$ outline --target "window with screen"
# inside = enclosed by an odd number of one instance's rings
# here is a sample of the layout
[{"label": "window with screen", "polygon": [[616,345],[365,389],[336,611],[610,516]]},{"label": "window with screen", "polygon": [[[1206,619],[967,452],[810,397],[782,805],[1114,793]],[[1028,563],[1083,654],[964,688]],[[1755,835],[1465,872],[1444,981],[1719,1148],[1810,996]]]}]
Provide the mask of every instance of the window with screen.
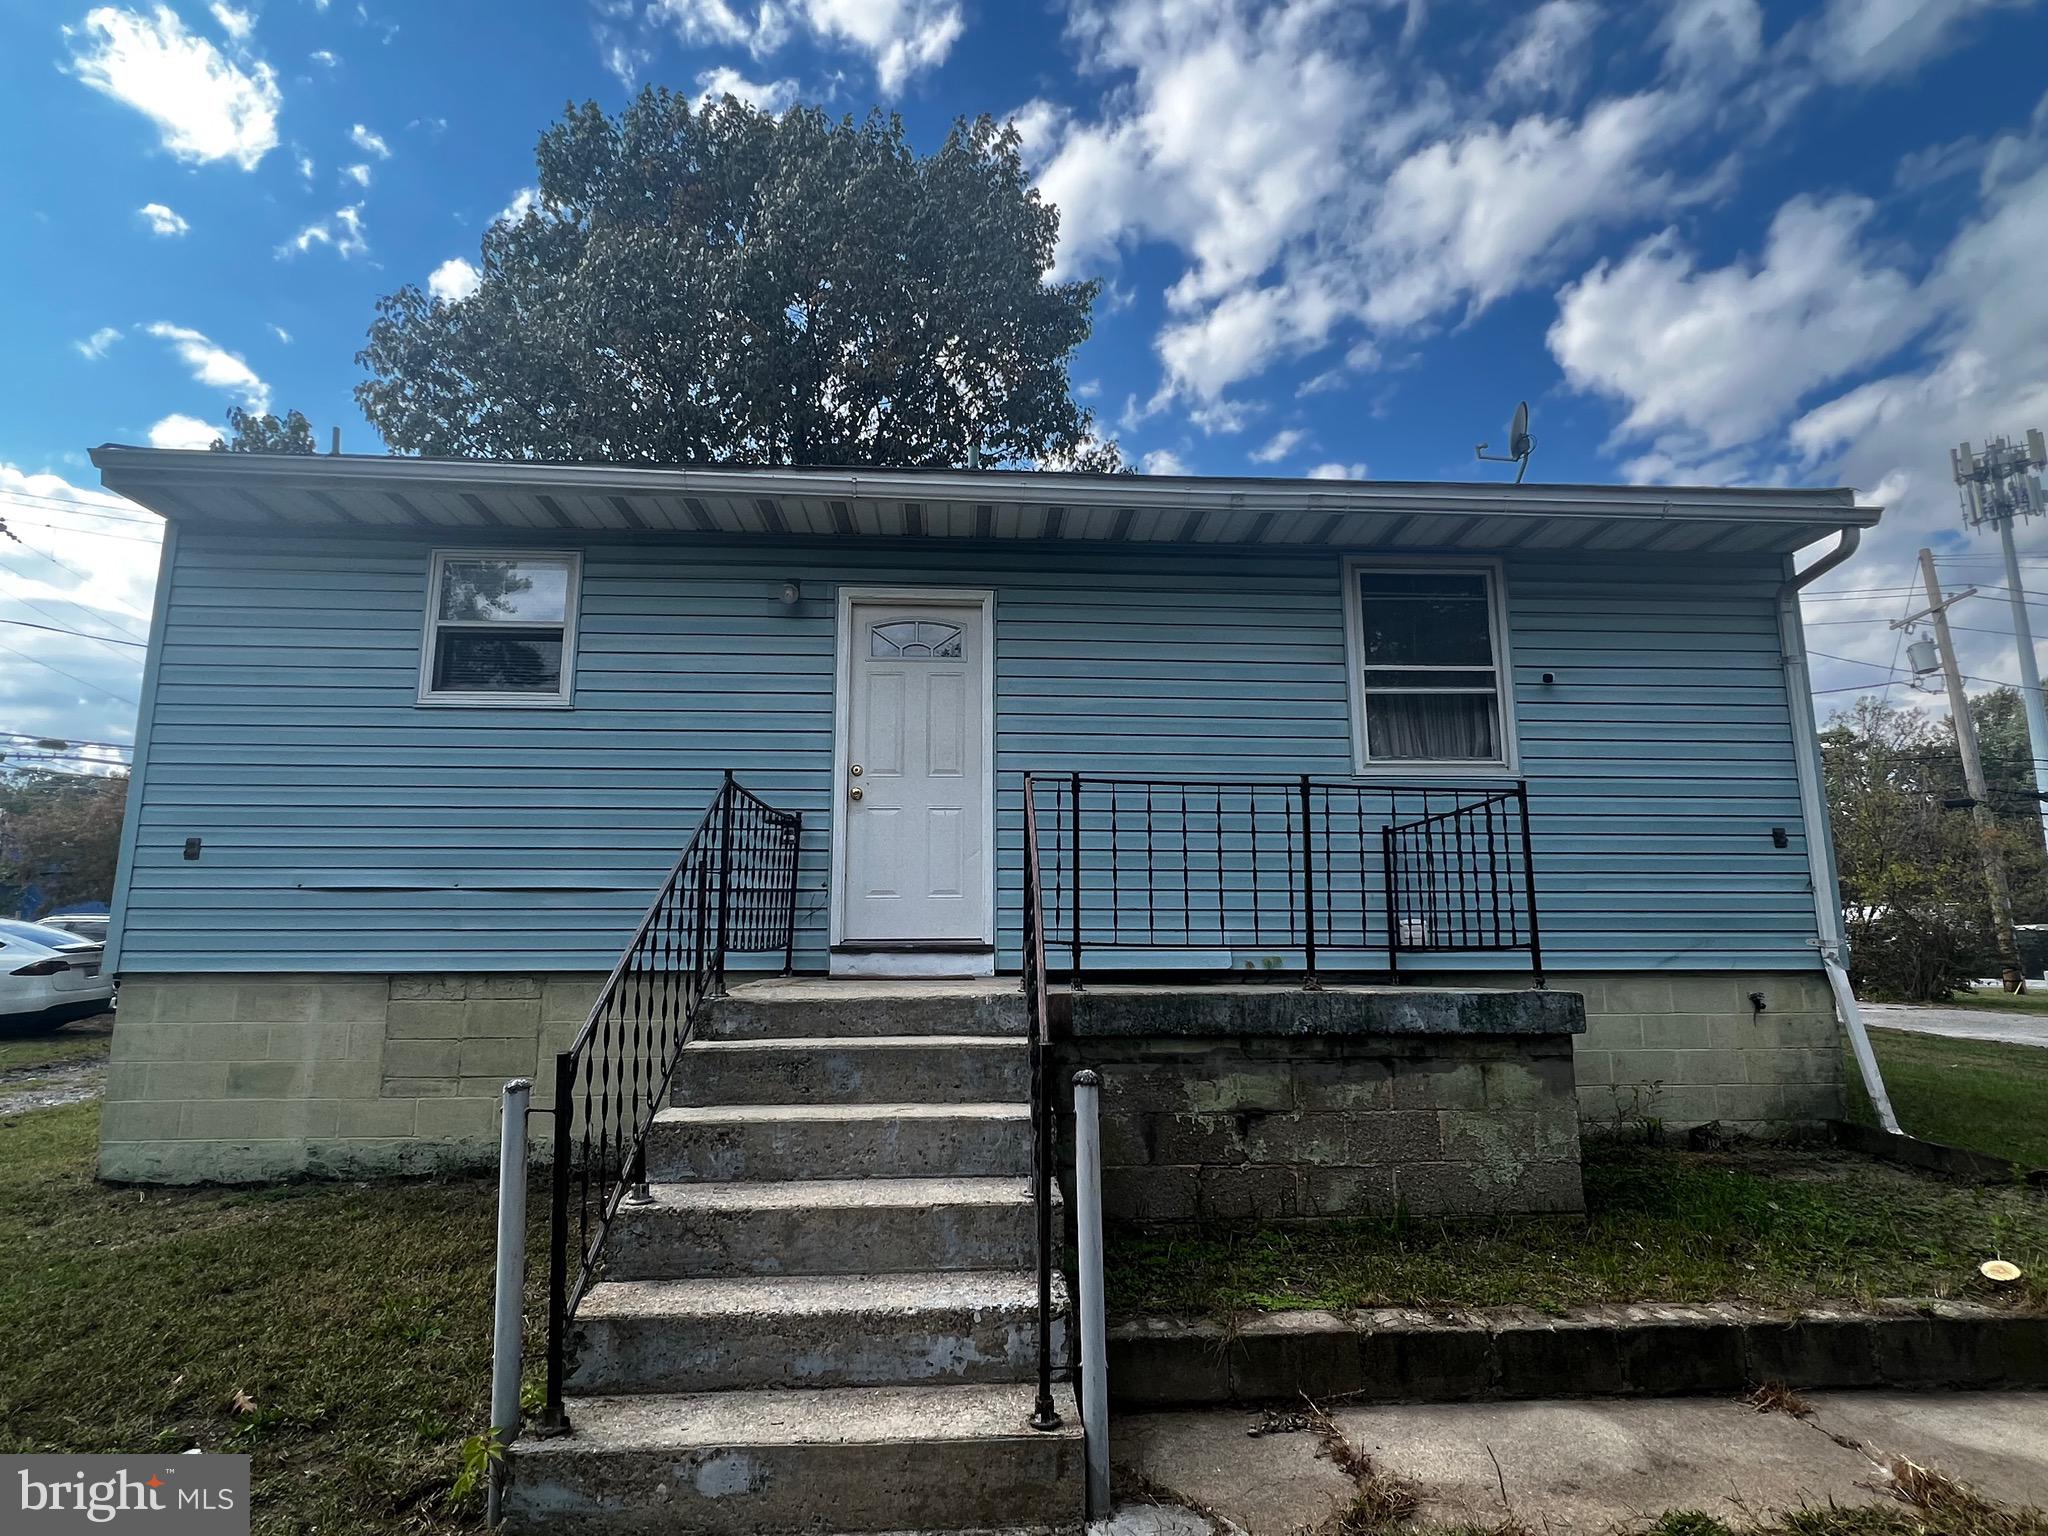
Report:
[{"label": "window with screen", "polygon": [[575,622],[581,563],[575,554],[439,552],[433,561],[420,690],[421,702],[448,703],[565,705],[571,700]]},{"label": "window with screen", "polygon": [[1359,564],[1351,566],[1350,600],[1355,606],[1353,686],[1359,727],[1358,755],[1362,766],[1461,765],[1507,766],[1510,760],[1495,573],[1489,568]]}]

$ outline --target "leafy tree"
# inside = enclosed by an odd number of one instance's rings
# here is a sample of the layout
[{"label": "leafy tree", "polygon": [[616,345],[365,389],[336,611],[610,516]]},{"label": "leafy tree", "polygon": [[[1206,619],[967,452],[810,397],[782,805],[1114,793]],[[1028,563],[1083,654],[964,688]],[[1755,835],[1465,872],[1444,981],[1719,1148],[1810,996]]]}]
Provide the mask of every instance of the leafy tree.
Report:
[{"label": "leafy tree", "polygon": [[[1823,770],[1841,884],[1853,979],[1874,994],[1918,1000],[1944,997],[1973,976],[1997,974],[1999,959],[1974,822],[1960,803],[1967,797],[1959,752],[1950,722],[1866,698],[1832,719],[1821,735]],[[2048,905],[2048,866],[2031,800],[2017,801],[2015,773],[2026,774],[2025,756],[2015,760],[1980,736],[1992,806],[1999,815],[1992,842],[2008,873],[2018,922],[2034,920]],[[1991,696],[1971,701],[1980,726],[2019,704]]]},{"label": "leafy tree", "polygon": [[431,298],[411,284],[382,300],[359,361],[371,374],[355,391],[365,414],[397,451],[437,455],[661,463],[946,466],[1106,458],[1070,388],[1069,358],[1090,332],[1095,281],[1048,282],[1059,218],[1028,183],[1014,126],[959,120],[934,154],[914,153],[896,116],[833,120],[814,108],[769,115],[730,98],[696,109],[685,96],[649,88],[614,119],[593,103],[571,108],[538,142],[538,195],[531,210],[484,233],[478,287],[459,301]]},{"label": "leafy tree", "polygon": [[238,407],[230,407],[227,417],[232,436],[229,440],[215,439],[210,446],[212,450],[251,453],[311,455],[317,453],[311,424],[302,413],[292,410],[282,421],[273,414],[255,415]]},{"label": "leafy tree", "polygon": [[25,768],[0,778],[0,886],[10,911],[19,911],[25,898],[33,897],[36,915],[74,902],[111,899],[128,788],[125,772],[101,777]]}]

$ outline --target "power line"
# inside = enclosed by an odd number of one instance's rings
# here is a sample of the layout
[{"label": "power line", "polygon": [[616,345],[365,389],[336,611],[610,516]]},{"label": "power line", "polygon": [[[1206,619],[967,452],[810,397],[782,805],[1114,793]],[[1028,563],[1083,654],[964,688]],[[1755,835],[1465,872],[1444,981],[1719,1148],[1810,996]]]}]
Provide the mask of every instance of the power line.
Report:
[{"label": "power line", "polygon": [[10,488],[0,488],[0,500],[44,510],[52,510],[128,523],[138,526],[160,526],[161,518],[152,522],[151,515],[133,516],[118,508]]},{"label": "power line", "polygon": [[134,749],[133,743],[119,743],[85,740],[54,732],[0,731],[0,738],[37,743],[48,741],[60,741],[67,747],[95,747],[131,753]]},{"label": "power line", "polygon": [[109,637],[92,635],[82,631],[16,619],[0,618],[0,624],[5,624],[102,641],[103,643],[146,648],[146,642],[134,640],[116,640]]},{"label": "power line", "polygon": [[[34,600],[17,596],[13,600],[47,618],[61,622],[64,616],[53,612]],[[80,632],[86,638],[94,639],[111,645],[134,644],[137,638],[132,635],[126,640]],[[79,609],[97,616],[97,611],[70,599],[60,599]],[[22,580],[21,573],[0,566],[18,580]]]},{"label": "power line", "polygon": [[0,651],[4,651],[43,667],[81,685],[94,689],[127,704],[136,705],[139,701],[133,696],[122,694],[69,672],[43,659],[0,642]]},{"label": "power line", "polygon": [[18,514],[8,513],[1,519],[11,526],[16,524],[46,531],[60,532],[71,537],[82,536],[161,547],[161,539],[122,534],[99,528],[71,527],[34,518],[24,518]]}]

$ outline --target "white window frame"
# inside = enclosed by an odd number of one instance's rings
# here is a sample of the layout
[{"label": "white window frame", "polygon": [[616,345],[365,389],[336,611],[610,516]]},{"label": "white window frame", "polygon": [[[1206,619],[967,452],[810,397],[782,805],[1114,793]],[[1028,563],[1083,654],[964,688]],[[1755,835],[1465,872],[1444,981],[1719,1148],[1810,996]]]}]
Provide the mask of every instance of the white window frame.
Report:
[{"label": "white window frame", "polygon": [[[581,584],[581,553],[575,550],[475,548],[436,548],[429,561],[417,700],[421,707],[572,708]],[[547,561],[564,565],[567,572],[560,685],[556,692],[468,691],[436,691],[432,685],[438,635],[442,627],[489,627],[442,620],[439,611],[444,566],[448,561],[477,559]]]},{"label": "white window frame", "polygon": [[[1386,777],[1520,773],[1513,688],[1513,662],[1508,640],[1504,568],[1498,559],[1353,555],[1342,560],[1342,592],[1354,767],[1356,775]],[[1364,571],[1395,571],[1410,574],[1481,574],[1486,582],[1495,678],[1500,713],[1499,738],[1502,756],[1494,759],[1416,760],[1372,760],[1368,753],[1362,605],[1358,577]]]}]

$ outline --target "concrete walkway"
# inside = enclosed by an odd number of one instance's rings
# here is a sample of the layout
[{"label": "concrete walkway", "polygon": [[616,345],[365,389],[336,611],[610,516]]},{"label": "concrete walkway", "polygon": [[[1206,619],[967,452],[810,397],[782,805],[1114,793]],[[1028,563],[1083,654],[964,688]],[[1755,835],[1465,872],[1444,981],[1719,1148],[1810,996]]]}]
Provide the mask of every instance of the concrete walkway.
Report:
[{"label": "concrete walkway", "polygon": [[[1887,1467],[1896,1456],[1942,1470],[1997,1503],[2048,1505],[2048,1393],[1836,1393],[1811,1395],[1804,1419],[1720,1399],[1640,1399],[1354,1407],[1329,1404],[1330,1422],[1352,1453],[1415,1487],[1420,1524],[1496,1524],[1507,1514],[1535,1530],[1587,1536],[1638,1524],[1668,1509],[1698,1509],[1741,1524],[1805,1504],[1863,1504],[1889,1500]],[[1112,1426],[1113,1456],[1127,1486],[1164,1503],[1180,1502],[1256,1536],[1277,1536],[1325,1525],[1352,1500],[1357,1484],[1334,1460],[1326,1437],[1300,1418],[1236,1409],[1119,1417]],[[1127,1515],[1117,1523],[1137,1536],[1147,1528]]]},{"label": "concrete walkway", "polygon": [[1911,1004],[1863,1003],[1859,1005],[1868,1025],[1953,1038],[1999,1043],[2048,1047],[2048,1013],[2034,1014]]}]

